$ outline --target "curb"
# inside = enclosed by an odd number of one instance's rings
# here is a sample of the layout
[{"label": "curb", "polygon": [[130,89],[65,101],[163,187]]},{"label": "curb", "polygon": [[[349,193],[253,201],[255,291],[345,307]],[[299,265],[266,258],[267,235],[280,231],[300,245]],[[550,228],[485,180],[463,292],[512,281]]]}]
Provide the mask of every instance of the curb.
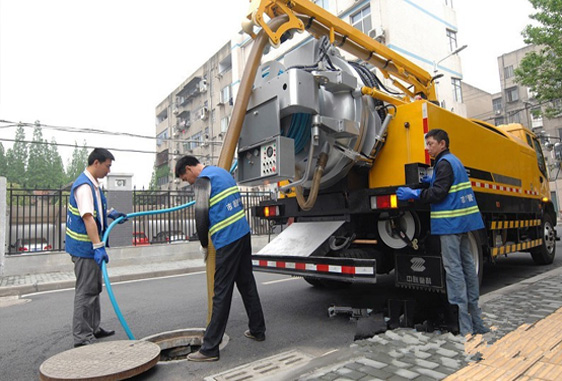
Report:
[{"label": "curb", "polygon": [[[20,285],[0,287],[0,297],[19,296],[40,292],[74,288],[75,284],[75,280],[74,279],[68,280]],[[191,273],[206,270],[206,269],[203,265],[198,267],[183,268],[164,270],[159,270],[151,272],[141,272],[109,276],[111,282],[120,282],[134,280],[146,279]]]}]

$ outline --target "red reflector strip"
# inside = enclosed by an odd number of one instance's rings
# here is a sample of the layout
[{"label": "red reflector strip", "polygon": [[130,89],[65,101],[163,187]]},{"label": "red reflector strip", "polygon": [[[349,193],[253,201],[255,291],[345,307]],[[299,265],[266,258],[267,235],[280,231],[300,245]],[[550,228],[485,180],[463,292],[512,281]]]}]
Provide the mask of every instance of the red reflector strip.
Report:
[{"label": "red reflector strip", "polygon": [[374,275],[375,273],[373,267],[357,266],[345,266],[321,264],[317,264],[298,262],[272,261],[259,260],[252,260],[252,264],[255,266],[267,268],[292,269],[317,272],[330,273],[335,273],[357,275]]},{"label": "red reflector strip", "polygon": [[329,272],[329,266],[327,265],[320,264],[316,265],[316,267],[317,271],[322,272]]}]

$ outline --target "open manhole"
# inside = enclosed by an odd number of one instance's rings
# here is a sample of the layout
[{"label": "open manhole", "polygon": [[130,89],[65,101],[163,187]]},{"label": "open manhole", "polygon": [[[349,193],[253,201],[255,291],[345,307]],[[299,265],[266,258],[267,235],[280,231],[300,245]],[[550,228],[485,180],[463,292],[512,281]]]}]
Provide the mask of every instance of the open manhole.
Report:
[{"label": "open manhole", "polygon": [[[169,331],[153,335],[143,338],[142,341],[148,341],[156,344],[161,348],[160,361],[171,361],[186,360],[186,356],[191,353],[198,351],[200,348],[202,343],[205,329],[199,328],[192,328],[190,329],[182,329],[173,331]],[[219,346],[219,350],[221,350],[228,344],[229,338],[225,333],[221,343]]]}]

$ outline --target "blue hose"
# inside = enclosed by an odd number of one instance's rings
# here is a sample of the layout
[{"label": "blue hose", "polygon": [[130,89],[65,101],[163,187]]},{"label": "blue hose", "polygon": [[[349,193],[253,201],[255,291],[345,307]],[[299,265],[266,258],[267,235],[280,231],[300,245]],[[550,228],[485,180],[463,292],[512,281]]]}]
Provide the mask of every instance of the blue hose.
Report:
[{"label": "blue hose", "polygon": [[[107,292],[113,307],[116,315],[128,337],[131,340],[136,340],[130,329],[124,317],[121,312],[118,304],[114,295],[107,271],[106,261],[104,261],[101,268],[104,281],[106,286]],[[195,201],[191,201],[185,204],[170,208],[151,211],[139,212],[127,214],[127,218],[134,218],[140,216],[174,212],[191,206],[195,204]],[[111,223],[105,232],[102,239],[104,243],[106,242],[112,229],[124,219],[124,217],[119,217]],[[238,163],[236,159],[229,170],[232,174],[237,167]]]}]

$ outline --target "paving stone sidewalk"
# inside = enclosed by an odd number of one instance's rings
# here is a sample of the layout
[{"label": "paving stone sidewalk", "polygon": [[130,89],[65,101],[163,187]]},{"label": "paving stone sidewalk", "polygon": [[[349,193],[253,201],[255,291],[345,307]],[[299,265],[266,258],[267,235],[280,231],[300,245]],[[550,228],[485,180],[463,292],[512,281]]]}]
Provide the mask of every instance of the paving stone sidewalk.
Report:
[{"label": "paving stone sidewalk", "polygon": [[414,380],[419,381],[444,379],[470,364],[481,360],[480,350],[491,346],[507,334],[524,324],[534,324],[552,314],[562,306],[562,270],[553,271],[523,282],[515,287],[509,287],[484,296],[481,301],[484,321],[493,329],[490,333],[473,337],[467,341],[464,337],[441,332],[423,333],[410,329],[402,328],[377,335],[369,339],[354,342],[347,353],[341,353],[314,360],[308,365],[308,370],[302,371],[298,377],[290,376],[302,381],[320,380],[324,381],[369,380]]},{"label": "paving stone sidewalk", "polygon": [[[55,272],[39,274],[28,274],[22,275],[0,276],[0,297],[7,296],[23,295],[29,293],[54,290],[68,288],[73,288],[75,283],[75,276],[73,271],[68,272]],[[126,266],[108,267],[108,273],[109,277],[112,282],[149,278],[181,274],[192,272],[205,270],[205,264],[203,259],[190,259],[188,260],[180,260],[158,263],[152,263]]]}]

